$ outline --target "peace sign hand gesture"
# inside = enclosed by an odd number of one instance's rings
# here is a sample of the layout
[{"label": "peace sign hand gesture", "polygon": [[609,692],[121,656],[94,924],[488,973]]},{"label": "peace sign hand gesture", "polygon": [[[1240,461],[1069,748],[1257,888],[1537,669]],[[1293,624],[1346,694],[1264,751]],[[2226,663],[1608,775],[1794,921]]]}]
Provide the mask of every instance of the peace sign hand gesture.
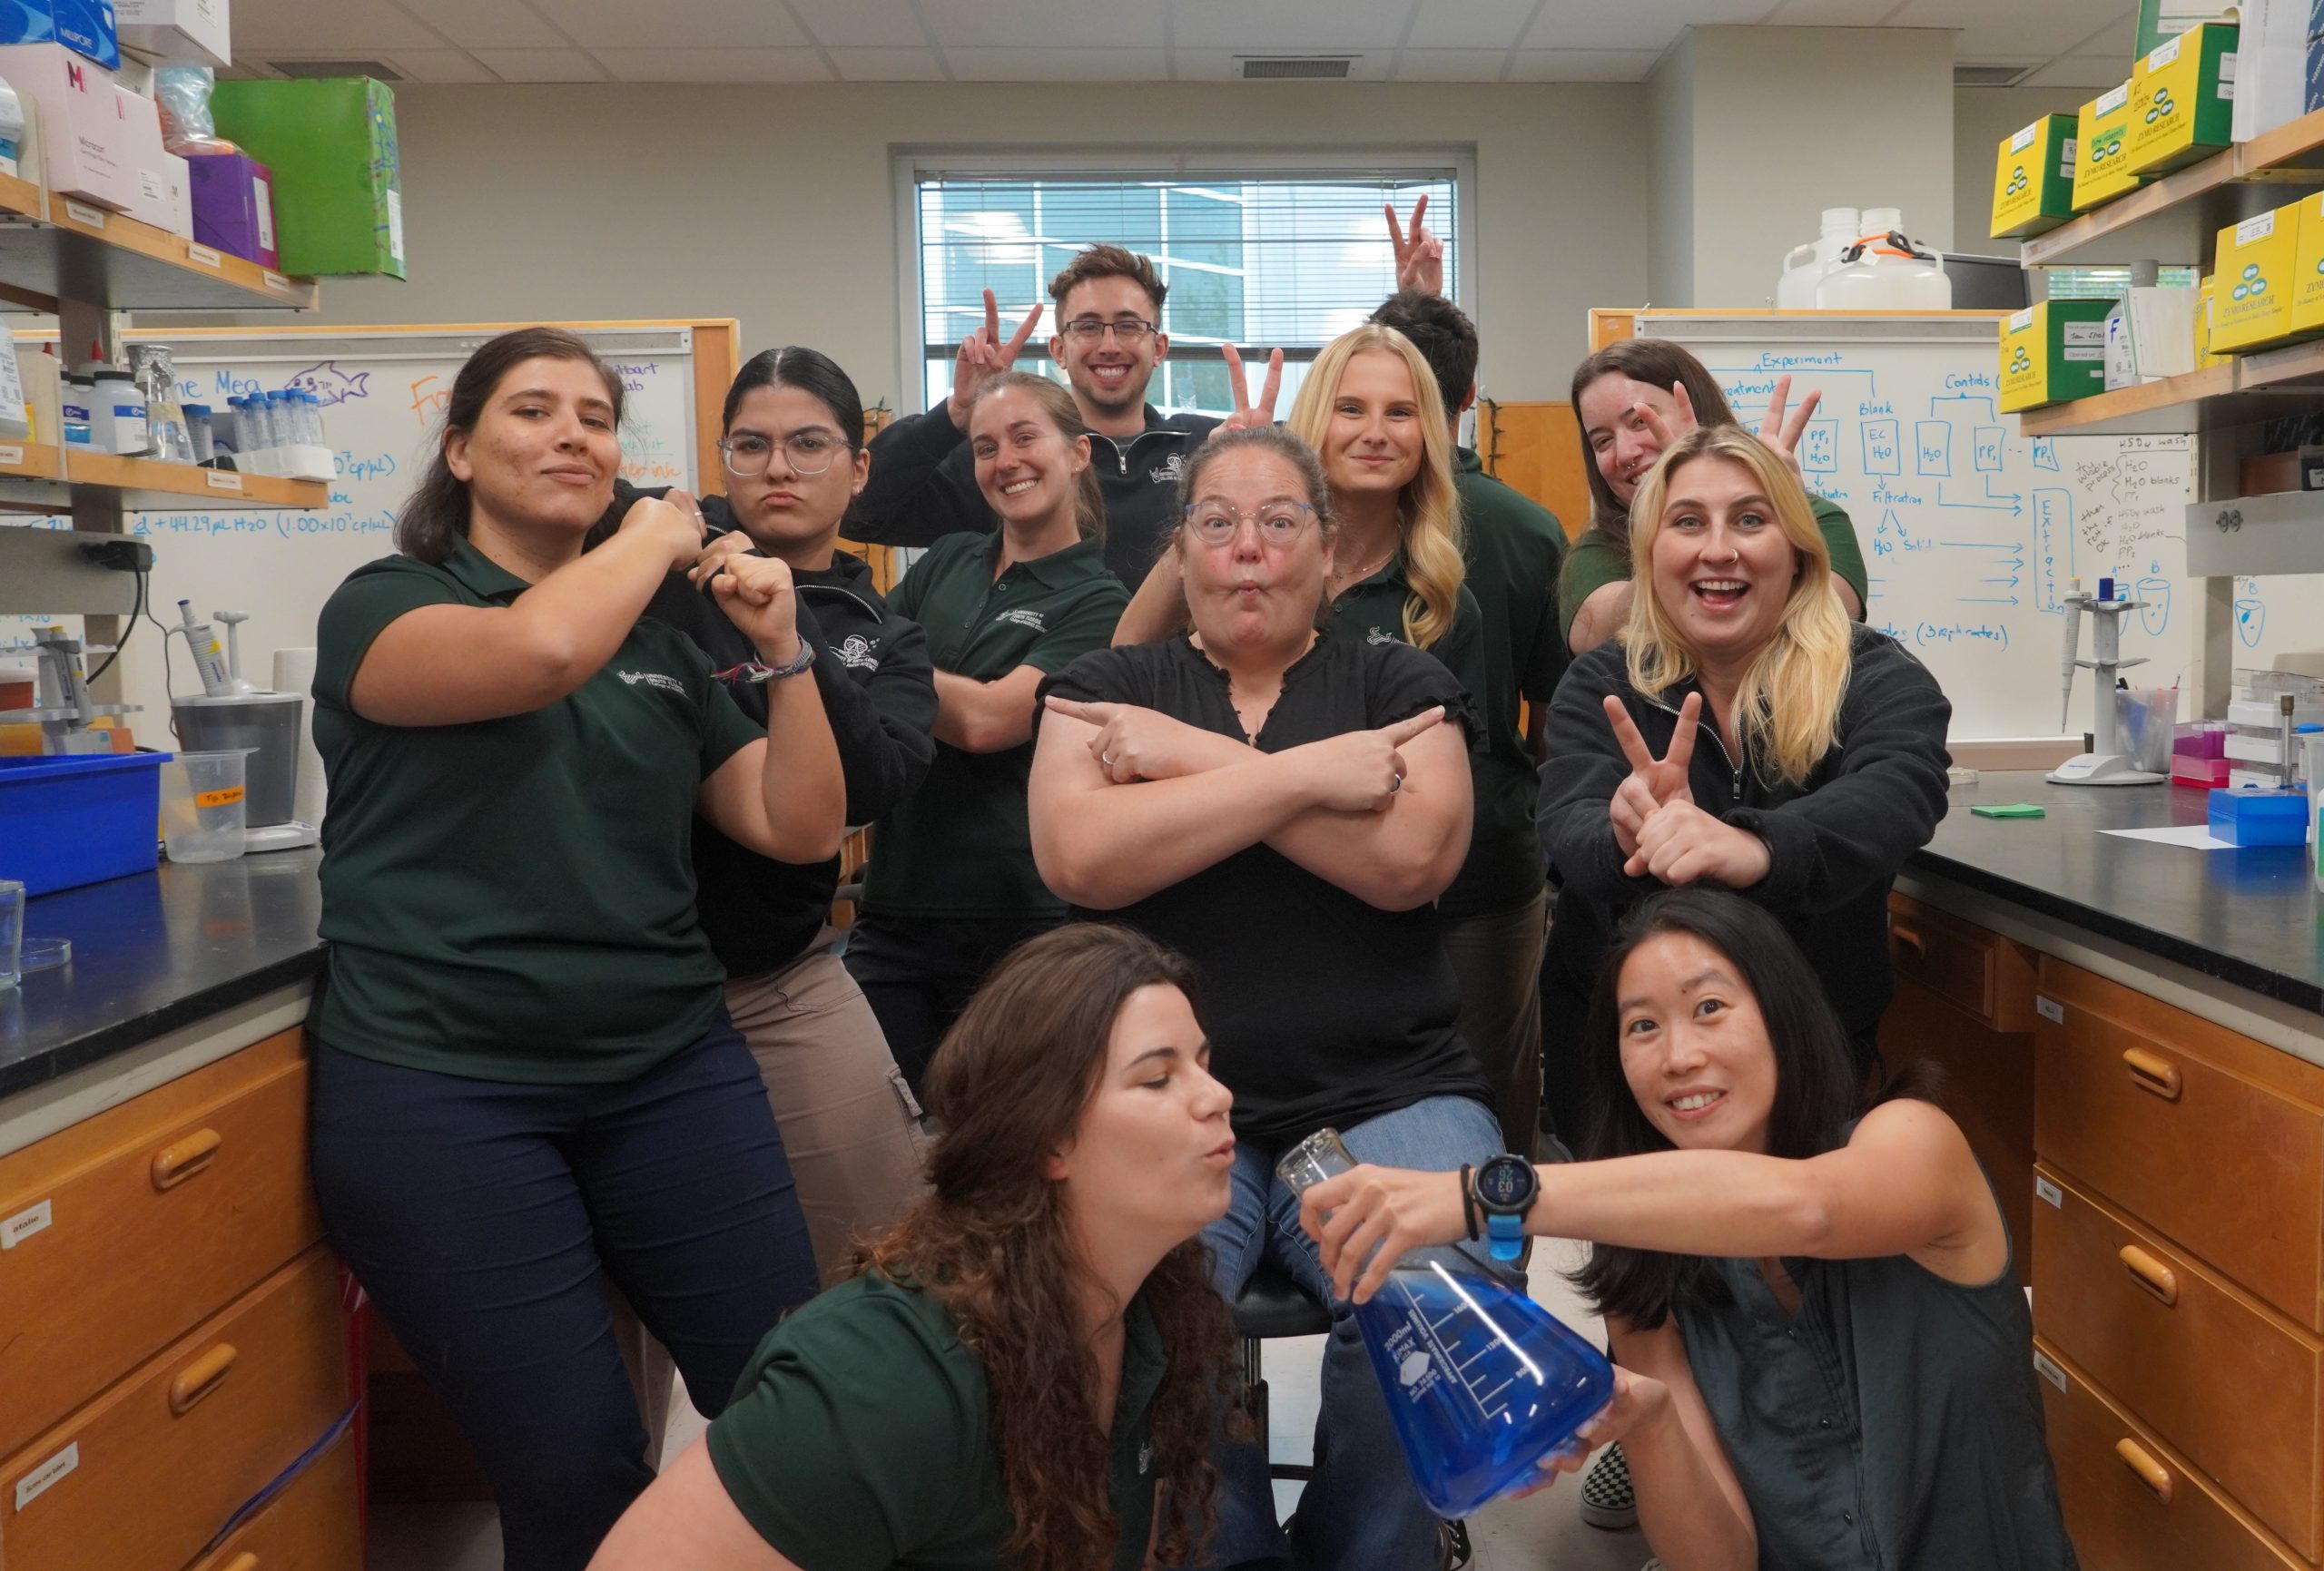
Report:
[{"label": "peace sign hand gesture", "polygon": [[[1787,374],[1777,378],[1756,434],[1798,475],[1801,470],[1797,447],[1821,400],[1821,389],[1807,389],[1796,408],[1787,410],[1791,379]],[[1690,396],[1682,382],[1671,385],[1672,413],[1667,418],[1641,401],[1631,407],[1664,452],[1699,424]]]},{"label": "peace sign hand gesture", "polygon": [[1233,413],[1214,431],[1272,425],[1275,421],[1275,407],[1278,398],[1284,358],[1281,349],[1272,349],[1256,403],[1252,402],[1245,365],[1236,346],[1223,343],[1221,352],[1229,371],[1236,406]]},{"label": "peace sign hand gesture", "polygon": [[1424,192],[1418,197],[1407,229],[1401,226],[1393,203],[1383,203],[1396,268],[1396,286],[1399,291],[1413,290],[1433,296],[1443,295],[1443,243],[1423,226],[1429,196]]},{"label": "peace sign hand gesture", "polygon": [[956,427],[965,431],[976,391],[990,378],[1009,370],[1042,317],[1043,307],[1037,302],[1015,333],[1004,343],[1000,340],[998,300],[992,290],[984,290],[985,324],[963,339],[956,357],[952,388],[945,408]]},{"label": "peace sign hand gesture", "polygon": [[1613,732],[1631,771],[1610,799],[1610,818],[1619,847],[1626,859],[1625,874],[1634,877],[1647,870],[1640,859],[1640,837],[1648,820],[1668,802],[1692,803],[1688,774],[1696,741],[1702,700],[1699,692],[1689,694],[1682,703],[1676,730],[1665,756],[1658,761],[1619,697],[1609,693],[1602,702]]}]

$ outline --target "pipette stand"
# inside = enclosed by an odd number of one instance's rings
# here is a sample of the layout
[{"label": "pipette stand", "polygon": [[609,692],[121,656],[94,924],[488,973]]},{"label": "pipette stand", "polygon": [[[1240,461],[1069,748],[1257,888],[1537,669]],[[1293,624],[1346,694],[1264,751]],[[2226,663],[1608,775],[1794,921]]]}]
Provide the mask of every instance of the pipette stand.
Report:
[{"label": "pipette stand", "polygon": [[2076,666],[2093,671],[2095,681],[2093,751],[2069,759],[2046,777],[2051,782],[2089,786],[2115,786],[2162,783],[2167,775],[2138,769],[2119,749],[2117,680],[2119,673],[2146,662],[2143,656],[2125,660],[2120,656],[2121,617],[2140,608],[2142,603],[2134,599],[2076,594],[2064,596],[2065,603],[2091,616],[2093,659],[2076,659]]},{"label": "pipette stand", "polygon": [[34,646],[38,660],[35,707],[0,712],[0,722],[37,722],[43,729],[43,752],[52,757],[111,753],[113,748],[113,733],[91,724],[95,719],[135,713],[142,706],[132,704],[100,704],[94,700],[83,665],[84,653],[113,653],[105,646],[85,646],[81,641],[67,637],[63,626],[48,626],[35,633]]}]

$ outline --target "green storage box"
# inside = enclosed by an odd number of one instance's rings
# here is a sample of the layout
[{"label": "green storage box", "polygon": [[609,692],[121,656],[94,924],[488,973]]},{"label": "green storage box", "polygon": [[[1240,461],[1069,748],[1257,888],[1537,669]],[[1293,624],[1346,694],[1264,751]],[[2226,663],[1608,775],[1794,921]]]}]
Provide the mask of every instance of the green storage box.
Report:
[{"label": "green storage box", "polygon": [[219,81],[212,100],[218,131],[271,169],[281,270],[297,275],[380,274],[407,277],[393,93],[387,84],[366,76],[330,79]]}]

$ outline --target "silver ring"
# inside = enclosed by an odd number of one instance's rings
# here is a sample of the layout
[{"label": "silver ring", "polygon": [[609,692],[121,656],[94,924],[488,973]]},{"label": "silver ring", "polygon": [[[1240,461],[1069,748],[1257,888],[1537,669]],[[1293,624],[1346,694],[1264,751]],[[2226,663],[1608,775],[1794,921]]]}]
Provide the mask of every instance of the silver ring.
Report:
[{"label": "silver ring", "polygon": [[1114,756],[1109,752],[1101,754],[1101,761],[1104,767],[1110,768],[1114,763]]},{"label": "silver ring", "polygon": [[1403,774],[1400,771],[1392,773],[1392,781],[1389,790],[1389,794],[1397,794],[1400,790],[1404,780]]}]

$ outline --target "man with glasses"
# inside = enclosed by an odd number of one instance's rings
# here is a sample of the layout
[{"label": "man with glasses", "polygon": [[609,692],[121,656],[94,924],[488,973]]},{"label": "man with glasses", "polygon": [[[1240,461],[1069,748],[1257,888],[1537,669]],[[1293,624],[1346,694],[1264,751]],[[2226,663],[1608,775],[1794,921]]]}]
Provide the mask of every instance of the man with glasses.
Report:
[{"label": "man with glasses", "polygon": [[[1106,561],[1115,574],[1135,589],[1159,553],[1164,537],[1177,523],[1177,483],[1187,457],[1220,422],[1196,414],[1163,415],[1145,401],[1149,380],[1169,345],[1161,326],[1166,289],[1150,259],[1111,244],[1084,249],[1050,283],[1058,329],[1049,340],[1049,355],[1062,369],[1091,437],[1094,465],[1107,509]],[[1037,304],[1011,337],[1001,339],[997,297],[986,290],[986,324],[964,339],[957,355],[951,394],[941,408],[898,419],[873,439],[872,476],[849,515],[848,537],[887,545],[924,545],[954,530],[994,531],[998,523],[978,490],[965,430],[970,405],[985,379],[1009,369],[1039,323],[1043,309]]]}]

